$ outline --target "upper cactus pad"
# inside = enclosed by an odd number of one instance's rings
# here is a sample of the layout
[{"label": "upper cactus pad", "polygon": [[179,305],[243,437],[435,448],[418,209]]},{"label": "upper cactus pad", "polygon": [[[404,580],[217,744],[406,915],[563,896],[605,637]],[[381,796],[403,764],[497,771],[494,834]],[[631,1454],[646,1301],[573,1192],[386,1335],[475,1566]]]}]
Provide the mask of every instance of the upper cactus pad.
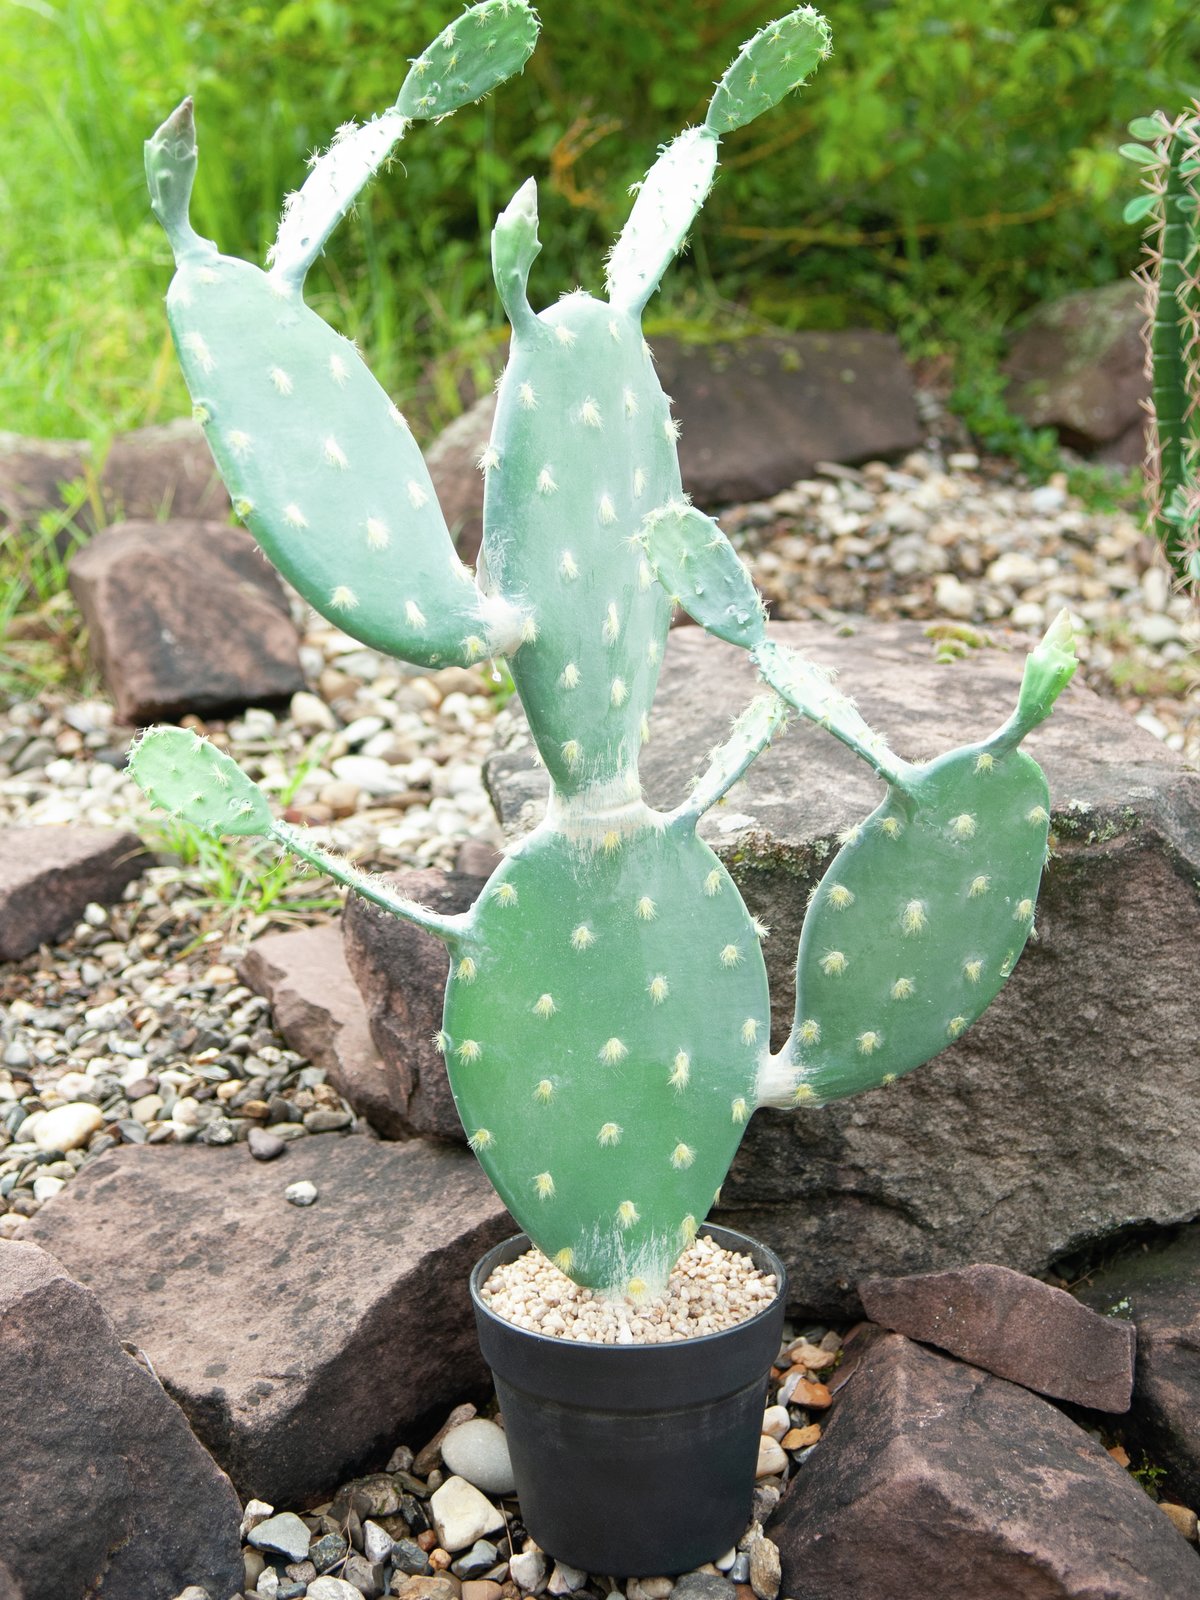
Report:
[{"label": "upper cactus pad", "polygon": [[521,0],[482,0],[449,25],[413,62],[394,107],[405,117],[427,120],[442,117],[486,95],[506,79],[521,70],[536,46],[539,24],[535,11]]},{"label": "upper cactus pad", "polygon": [[720,81],[710,103],[705,125],[719,135],[745,125],[780,102],[788,93],[801,87],[810,73],[831,53],[831,37],[827,21],[811,7],[805,5],[760,30],[743,48]]}]

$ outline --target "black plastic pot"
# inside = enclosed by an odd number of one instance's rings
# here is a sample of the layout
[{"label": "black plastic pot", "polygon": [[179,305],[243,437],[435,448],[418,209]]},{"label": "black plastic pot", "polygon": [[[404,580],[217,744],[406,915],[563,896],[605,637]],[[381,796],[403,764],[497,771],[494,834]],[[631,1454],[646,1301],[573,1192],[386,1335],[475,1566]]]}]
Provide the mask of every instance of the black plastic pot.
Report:
[{"label": "black plastic pot", "polygon": [[748,1523],[769,1371],[779,1349],[786,1301],[786,1273],[779,1259],[765,1246],[730,1230],[708,1225],[702,1230],[723,1247],[747,1253],[760,1269],[776,1276],[780,1291],[769,1308],[725,1332],[660,1345],[616,1346],[557,1339],[522,1329],[496,1316],[481,1301],[479,1291],[494,1269],[528,1250],[528,1237],[520,1235],[494,1248],[475,1266],[470,1283],[481,1348],[496,1381],[525,1526],[540,1546],[557,1559],[594,1574],[644,1576],[685,1572],[730,1550]]}]

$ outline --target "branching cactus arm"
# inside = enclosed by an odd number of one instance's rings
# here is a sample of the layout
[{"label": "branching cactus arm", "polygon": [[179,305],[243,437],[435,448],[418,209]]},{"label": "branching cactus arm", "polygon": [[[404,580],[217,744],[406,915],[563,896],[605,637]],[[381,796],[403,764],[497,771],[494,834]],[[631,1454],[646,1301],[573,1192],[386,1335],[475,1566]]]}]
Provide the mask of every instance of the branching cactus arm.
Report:
[{"label": "branching cactus arm", "polygon": [[635,204],[607,263],[607,289],[613,307],[639,314],[657,287],[667,267],[684,247],[688,231],[710,191],[716,169],[721,135],[743,126],[779,103],[790,92],[798,89],[831,50],[829,27],[812,7],[802,7],[761,29],[744,47],[719,82],[702,126],[685,130],[666,148],[638,188]]},{"label": "branching cactus arm", "polygon": [[216,838],[226,835],[269,837],[288,851],[303,858],[336,881],[388,911],[442,939],[454,950],[471,936],[470,913],[445,918],[392,891],[387,885],[308,841],[301,830],[275,819],[262,791],[241,770],[231,758],[195,733],[166,726],[147,729],[129,751],[129,772],[153,803],[172,816]]},{"label": "branching cactus arm", "polygon": [[647,518],[642,537],[659,581],[705,629],[748,649],[760,673],[782,699],[866,760],[888,784],[886,798],[865,822],[850,829],[809,904],[798,949],[795,1024],[782,1051],[762,1054],[755,1103],[774,1106],[820,1104],[885,1083],[924,1063],[974,1022],[1002,987],[1030,935],[1050,822],[1048,791],[1040,768],[1016,746],[1047,715],[1076,668],[1069,621],[1063,612],[1027,660],[1015,713],[987,740],[955,750],[922,767],[898,758],[820,671],[765,635],[765,620],[748,574],[716,524],[693,508],[666,507]]},{"label": "branching cactus arm", "polygon": [[397,105],[366,126],[342,130],[284,213],[269,274],[220,253],[188,223],[188,203],[197,160],[192,105],[186,101],[146,145],[146,166],[152,201],[176,251],[178,270],[168,297],[169,316],[185,378],[236,510],[273,563],[318,611],[364,643],[423,665],[462,664],[520,648],[527,618],[519,607],[479,590],[454,551],[429,473],[402,415],[373,378],[352,344],[329,328],[300,298],[304,276],[331,231],[414,117],[439,117],[488,90],[523,63],[536,41],[537,19],[523,0],[485,0],[466,13],[415,61]]}]

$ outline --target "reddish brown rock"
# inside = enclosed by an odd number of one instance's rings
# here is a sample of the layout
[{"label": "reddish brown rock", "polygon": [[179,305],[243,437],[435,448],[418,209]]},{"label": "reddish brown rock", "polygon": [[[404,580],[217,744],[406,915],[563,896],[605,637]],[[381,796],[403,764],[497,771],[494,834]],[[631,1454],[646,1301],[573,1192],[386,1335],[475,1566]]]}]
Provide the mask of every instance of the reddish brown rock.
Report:
[{"label": "reddish brown rock", "polygon": [[340,924],[333,922],[309,928],[269,935],[252,943],[237,967],[241,981],[270,1000],[274,1022],[290,1047],[324,1070],[340,1094],[385,1137],[397,1137],[402,1129],[395,1110],[395,1075],[383,1061],[371,1037],[364,1003],[346,965]]},{"label": "reddish brown rock", "polygon": [[923,442],[911,377],[895,337],[868,329],[749,337],[725,344],[687,345],[669,339],[655,341],[653,348],[658,376],[682,425],[679,453],[684,486],[699,505],[713,507],[766,498],[811,475],[818,461],[852,463],[900,455]]},{"label": "reddish brown rock", "polygon": [[89,648],[123,722],[136,723],[193,712],[204,714],[286,698],[304,685],[298,654],[299,641],[281,585],[244,531],[220,523],[177,520],[163,523],[129,522],[105,530],[70,561],[70,586],[89,629]]},{"label": "reddish brown rock", "polygon": [[[856,1314],[855,1281],[869,1275],[934,1271],[985,1259],[1035,1274],[1078,1245],[1139,1220],[1175,1224],[1195,1217],[1200,1201],[1200,1113],[1196,968],[1200,939],[1200,775],[1119,709],[1075,681],[1024,747],[1045,769],[1051,793],[1053,853],[1039,894],[1038,933],[992,1006],[954,1045],[897,1083],[813,1111],[756,1113],[723,1187],[720,1221],[770,1243],[785,1260],[794,1304],[822,1319]],[[836,854],[838,836],[873,811],[882,792],[871,771],[822,730],[795,719],[700,830],[728,865],[752,912],[772,930],[764,950],[771,987],[773,1042],[781,1043],[792,1022],[796,950],[807,899]],[[920,624],[859,622],[841,638],[811,622],[772,625],[770,635],[840,672],[839,683],[904,757],[922,758],[989,733],[1015,706],[1028,641],[995,630],[993,647],[974,649],[955,665],[939,665]],[[692,627],[672,632],[641,763],[648,799],[663,810],[679,805],[709,751],[761,687],[744,655]],[[509,835],[522,836],[545,812],[546,773],[534,766],[526,724],[512,711],[507,742],[487,763],[488,787]]]},{"label": "reddish brown rock", "polygon": [[139,839],[131,833],[66,825],[0,828],[0,960],[16,960],[68,932],[90,902],[111,903],[120,899],[125,886],[139,876],[151,862]]},{"label": "reddish brown rock", "polygon": [[1193,1551],[1134,1480],[1113,1462],[1100,1445],[1048,1403],[1026,1390],[891,1334],[879,1336],[863,1353],[815,1450],[789,1485],[768,1533],[781,1550],[784,1593],[798,1600],[929,1600],[930,1595],[979,1600],[1198,1600],[1200,1569]]},{"label": "reddish brown rock", "polygon": [[857,1291],[870,1320],[913,1339],[934,1345],[992,1373],[1050,1397],[1117,1414],[1128,1410],[1133,1385],[1135,1337],[1131,1323],[1099,1316],[1064,1291],[1002,1266],[979,1264],[944,1272],[861,1280]]},{"label": "reddish brown rock", "polygon": [[[383,1108],[371,1116],[373,1123],[392,1138],[416,1131],[464,1143],[466,1139],[434,1039],[441,1026],[449,957],[441,941],[359,898],[348,899],[341,922],[347,964],[366,1006],[372,1038],[385,1064],[391,1113],[385,1125]],[[444,915],[466,911],[476,898],[486,880],[458,873],[446,874],[437,869],[416,869],[388,878],[397,890]]]},{"label": "reddish brown rock", "polygon": [[123,1350],[116,1330],[93,1294],[71,1279],[55,1259],[26,1242],[0,1244],[0,1388],[5,1418],[0,1430],[0,1521],[4,1563],[21,1587],[0,1592],[23,1594],[25,1600],[72,1600],[102,1593],[106,1600],[172,1600],[189,1582],[216,1600],[229,1600],[244,1580],[239,1537],[240,1507],[231,1483],[191,1433],[183,1413],[146,1368]]},{"label": "reddish brown rock", "polygon": [[189,418],[147,427],[115,437],[105,457],[100,477],[100,488],[108,525],[120,521],[177,519],[223,521],[230,513],[230,501],[199,425]]},{"label": "reddish brown rock", "polygon": [[1081,1299],[1106,1317],[1130,1319],[1136,1329],[1138,1356],[1131,1410],[1120,1431],[1136,1460],[1140,1452],[1168,1470],[1170,1487],[1192,1506],[1200,1504],[1200,1224],[1183,1228],[1175,1240],[1157,1249],[1139,1250],[1115,1262],[1078,1290]]},{"label": "reddish brown rock", "polygon": [[8,433],[0,433],[0,528],[19,529],[35,526],[45,511],[61,509],[64,503],[62,489],[81,481],[91,450],[84,440],[45,440]]},{"label": "reddish brown rock", "polygon": [[[26,528],[36,526],[43,514],[75,507],[70,521],[75,530],[86,535],[115,522],[135,519],[156,520],[168,517],[225,519],[230,511],[230,503],[200,428],[188,418],[117,436],[101,458],[84,440],[45,440],[0,433],[0,527]],[[67,542],[59,542],[60,553],[66,553]]]},{"label": "reddish brown rock", "polygon": [[1098,288],[1078,291],[1037,308],[1013,343],[1003,369],[1009,381],[1008,400],[1016,414],[1035,427],[1054,426],[1063,442],[1082,451],[1122,445],[1140,463],[1136,442],[1144,423],[1142,400],[1150,395],[1142,336],[1141,288],[1126,279]]},{"label": "reddish brown rock", "polygon": [[[396,1145],[351,1134],[334,1138],[311,1136],[291,1144],[285,1164],[261,1164],[235,1147],[129,1147],[96,1158],[25,1226],[22,1236],[50,1249],[100,1297],[122,1336],[144,1350],[164,1384],[243,1495],[295,1507],[321,1498],[403,1438],[423,1436],[451,1403],[485,1380],[466,1289],[469,1272],[479,1255],[516,1229],[471,1155],[421,1140]],[[316,1185],[317,1200],[304,1208],[284,1199],[286,1186],[304,1178]]]}]

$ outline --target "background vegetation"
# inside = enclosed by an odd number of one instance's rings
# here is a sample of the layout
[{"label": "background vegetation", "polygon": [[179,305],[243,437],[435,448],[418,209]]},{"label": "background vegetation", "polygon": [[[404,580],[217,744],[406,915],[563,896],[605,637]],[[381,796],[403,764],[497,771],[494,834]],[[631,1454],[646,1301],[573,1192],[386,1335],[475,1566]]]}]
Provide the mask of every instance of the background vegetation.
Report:
[{"label": "background vegetation", "polygon": [[[1001,0],[827,0],[836,53],[802,97],[725,143],[723,177],[654,315],[710,334],[740,323],[788,327],[872,324],[896,329],[912,356],[953,353],[964,406],[997,420],[995,362],[999,330],[1041,297],[1118,277],[1137,261],[1137,237],[1119,218],[1131,182],[1116,152],[1127,119],[1160,105],[1173,111],[1200,85],[1200,8],[1179,0],[1086,0],[1060,6]],[[144,199],[141,142],[186,91],[196,96],[202,151],[195,220],[227,252],[262,258],[284,193],[303,178],[306,154],[349,117],[364,118],[394,99],[410,56],[448,19],[456,0],[397,0],[385,7],[330,0],[0,0],[0,429],[97,437],[185,410],[161,311],[170,257]],[[488,275],[486,237],[495,213],[530,171],[540,183],[544,248],[533,291],[547,301],[577,283],[599,287],[603,254],[658,143],[701,114],[714,76],[767,13],[762,0],[592,0],[543,0],[544,39],[523,78],[438,128],[418,127],[311,280],[321,310],[362,344],[384,384],[431,427],[458,408],[461,394],[495,370],[503,329]]]}]

